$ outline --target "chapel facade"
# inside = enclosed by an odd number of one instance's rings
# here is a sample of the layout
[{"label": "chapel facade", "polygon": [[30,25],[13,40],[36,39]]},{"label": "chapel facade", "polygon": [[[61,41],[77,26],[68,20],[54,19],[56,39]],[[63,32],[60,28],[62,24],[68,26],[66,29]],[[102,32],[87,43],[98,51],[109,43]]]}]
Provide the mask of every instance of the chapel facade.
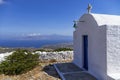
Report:
[{"label": "chapel facade", "polygon": [[120,79],[120,16],[114,15],[98,14],[89,13],[82,15],[80,19],[76,22],[76,27],[74,33],[73,32],[74,38],[74,63],[81,68],[82,68],[94,76],[99,80],[115,80]]}]

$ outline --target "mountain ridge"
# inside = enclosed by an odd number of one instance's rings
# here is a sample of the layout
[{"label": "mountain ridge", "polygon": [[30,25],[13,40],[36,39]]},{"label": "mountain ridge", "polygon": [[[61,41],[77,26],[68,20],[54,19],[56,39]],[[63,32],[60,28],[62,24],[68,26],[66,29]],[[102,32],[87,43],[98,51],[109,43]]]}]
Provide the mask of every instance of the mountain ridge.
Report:
[{"label": "mountain ridge", "polygon": [[27,35],[23,36],[19,36],[11,37],[6,38],[8,37],[4,38],[0,38],[2,39],[13,40],[73,40],[72,36],[60,35]]}]

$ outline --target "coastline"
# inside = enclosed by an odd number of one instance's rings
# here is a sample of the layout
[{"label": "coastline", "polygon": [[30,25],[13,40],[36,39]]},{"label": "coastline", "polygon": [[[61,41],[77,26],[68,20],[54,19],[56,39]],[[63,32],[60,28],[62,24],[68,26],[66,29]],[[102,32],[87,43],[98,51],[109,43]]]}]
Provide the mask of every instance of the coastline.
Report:
[{"label": "coastline", "polygon": [[73,49],[73,43],[71,42],[67,42],[69,43],[61,43],[49,45],[45,45],[41,47],[37,48],[33,47],[0,47],[0,53],[9,52],[19,49],[24,49],[32,52],[33,51],[39,50],[39,49],[52,50],[59,48],[68,48]]}]

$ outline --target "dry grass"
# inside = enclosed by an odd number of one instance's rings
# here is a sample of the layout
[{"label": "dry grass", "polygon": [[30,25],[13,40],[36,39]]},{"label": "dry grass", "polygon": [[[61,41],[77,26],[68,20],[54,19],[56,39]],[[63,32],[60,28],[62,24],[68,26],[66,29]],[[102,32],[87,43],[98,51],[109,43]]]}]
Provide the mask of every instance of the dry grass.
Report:
[{"label": "dry grass", "polygon": [[[5,75],[4,74],[0,75],[0,80],[61,80],[58,75],[53,66],[48,64],[54,64],[52,63],[40,63],[39,66],[38,66],[32,70],[24,74],[11,76]],[[50,68],[47,70],[47,71],[43,69],[46,67]]]},{"label": "dry grass", "polygon": [[63,62],[61,63],[67,62],[71,62],[71,60],[69,61],[65,61],[55,62],[55,60],[51,60],[53,61],[46,61],[39,63],[39,65],[32,70],[24,74],[11,76],[5,75],[4,74],[0,75],[0,80],[61,80],[59,77],[59,76],[56,71],[52,64],[56,63],[60,63]]}]

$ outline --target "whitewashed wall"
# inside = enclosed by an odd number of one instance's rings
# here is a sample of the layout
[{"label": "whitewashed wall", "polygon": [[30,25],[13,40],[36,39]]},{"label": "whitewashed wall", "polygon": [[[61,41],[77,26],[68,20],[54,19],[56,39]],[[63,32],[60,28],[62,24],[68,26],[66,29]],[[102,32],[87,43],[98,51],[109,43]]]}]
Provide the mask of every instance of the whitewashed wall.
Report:
[{"label": "whitewashed wall", "polygon": [[119,76],[120,79],[120,26],[108,26],[107,29],[107,66],[108,64],[107,69],[107,73],[110,74],[117,74],[118,72]]},{"label": "whitewashed wall", "polygon": [[83,65],[83,60],[82,55],[83,57],[82,49],[83,51],[82,44],[82,36],[84,35],[88,35],[88,70],[89,68],[88,72],[95,76],[97,79],[102,80],[106,80],[107,76],[106,78],[107,73],[106,66],[107,68],[106,61],[106,26],[98,26],[98,25],[95,20],[93,16],[90,14],[87,14],[83,15],[80,19],[80,21],[86,21],[84,22],[80,22],[77,24],[78,28],[74,31],[74,63],[80,67],[84,66]]}]

